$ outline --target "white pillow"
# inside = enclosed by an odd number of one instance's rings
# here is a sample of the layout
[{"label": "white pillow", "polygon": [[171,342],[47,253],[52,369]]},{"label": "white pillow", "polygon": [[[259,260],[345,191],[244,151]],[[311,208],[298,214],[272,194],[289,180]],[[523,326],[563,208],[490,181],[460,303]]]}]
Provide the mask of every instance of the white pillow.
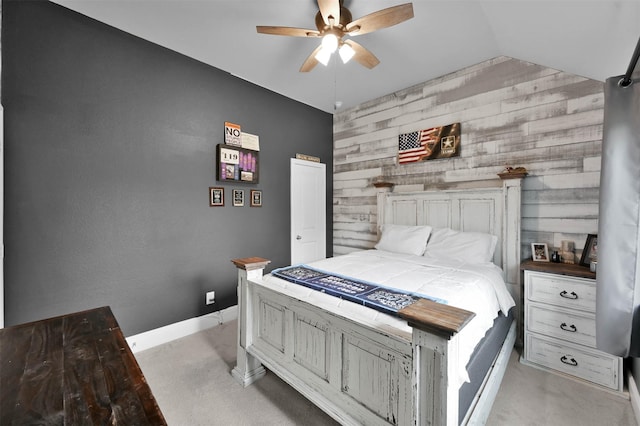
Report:
[{"label": "white pillow", "polygon": [[448,228],[433,229],[425,251],[424,256],[434,258],[442,258],[463,260],[469,263],[486,263],[492,261],[497,241],[497,237],[489,234],[477,232],[466,232],[458,231]]},{"label": "white pillow", "polygon": [[429,226],[410,226],[390,224],[386,224],[381,227],[382,234],[380,240],[375,246],[376,249],[397,253],[410,254],[421,256],[424,254],[428,239],[432,228]]}]

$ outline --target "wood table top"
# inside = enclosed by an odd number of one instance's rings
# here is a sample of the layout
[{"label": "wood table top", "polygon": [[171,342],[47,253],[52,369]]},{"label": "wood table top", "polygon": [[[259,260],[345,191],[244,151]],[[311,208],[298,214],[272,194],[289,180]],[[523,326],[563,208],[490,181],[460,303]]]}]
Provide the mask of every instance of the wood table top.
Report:
[{"label": "wood table top", "polygon": [[110,308],[104,307],[0,329],[0,425],[42,424],[61,425],[167,425],[165,420]]},{"label": "wood table top", "polygon": [[522,270],[526,270],[550,273],[585,278],[596,279],[596,273],[590,271],[589,267],[576,264],[571,264],[547,262],[542,262],[530,260],[522,261],[521,268]]}]

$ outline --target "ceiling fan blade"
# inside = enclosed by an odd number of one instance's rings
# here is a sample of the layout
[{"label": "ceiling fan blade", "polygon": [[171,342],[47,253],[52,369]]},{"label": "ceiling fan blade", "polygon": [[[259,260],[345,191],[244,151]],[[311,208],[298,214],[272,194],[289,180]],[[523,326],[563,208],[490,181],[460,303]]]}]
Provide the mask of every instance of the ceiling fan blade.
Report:
[{"label": "ceiling fan blade", "polygon": [[352,47],[355,53],[353,58],[362,65],[370,69],[371,69],[378,65],[380,61],[378,59],[375,55],[358,43],[352,40],[345,40],[344,43]]},{"label": "ceiling fan blade", "polygon": [[312,70],[318,63],[318,61],[315,57],[322,47],[322,45],[319,45],[306,59],[304,63],[302,65],[299,71],[302,72],[308,72]]},{"label": "ceiling fan blade", "polygon": [[320,35],[319,31],[310,29],[296,28],[292,27],[270,26],[256,26],[257,32],[263,34],[280,35],[285,36],[308,37],[317,37]]},{"label": "ceiling fan blade", "polygon": [[401,5],[395,6],[378,11],[357,19],[347,25],[346,32],[353,36],[369,33],[377,30],[395,25],[414,17],[412,2]]},{"label": "ceiling fan blade", "polygon": [[340,23],[340,0],[318,0],[318,6],[325,23],[328,25],[331,25],[329,17],[333,17],[334,26]]}]

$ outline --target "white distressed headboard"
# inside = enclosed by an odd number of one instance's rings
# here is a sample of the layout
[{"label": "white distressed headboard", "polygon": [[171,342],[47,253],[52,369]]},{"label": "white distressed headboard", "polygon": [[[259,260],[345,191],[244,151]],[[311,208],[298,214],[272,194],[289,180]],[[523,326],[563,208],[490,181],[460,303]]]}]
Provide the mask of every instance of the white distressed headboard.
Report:
[{"label": "white distressed headboard", "polygon": [[428,225],[438,228],[447,227],[458,230],[488,233],[499,237],[493,261],[503,269],[505,282],[513,287],[512,294],[519,294],[520,268],[521,178],[491,181],[489,187],[466,189],[454,189],[414,192],[392,192],[393,184],[378,185],[378,234],[383,224],[388,223],[407,225]]}]

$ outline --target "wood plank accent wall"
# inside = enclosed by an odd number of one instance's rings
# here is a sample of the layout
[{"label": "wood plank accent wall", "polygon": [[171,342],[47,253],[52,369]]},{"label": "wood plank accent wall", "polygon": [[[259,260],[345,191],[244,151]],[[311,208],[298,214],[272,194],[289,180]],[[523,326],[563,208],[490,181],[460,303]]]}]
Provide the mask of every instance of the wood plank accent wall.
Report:
[{"label": "wood plank accent wall", "polygon": [[[575,241],[577,263],[588,233],[597,233],[600,162],[604,102],[603,83],[542,66],[503,56],[455,72],[365,103],[334,115],[334,184],[333,197],[334,255],[373,247],[376,241],[376,191],[372,182],[383,180],[395,183],[395,190],[418,190],[471,185],[494,178],[506,166],[525,166],[530,174],[523,182],[522,231],[522,260],[530,258],[530,242],[543,242],[559,249],[562,240]],[[397,165],[398,134],[454,123],[461,122],[461,157],[403,165]]]}]

